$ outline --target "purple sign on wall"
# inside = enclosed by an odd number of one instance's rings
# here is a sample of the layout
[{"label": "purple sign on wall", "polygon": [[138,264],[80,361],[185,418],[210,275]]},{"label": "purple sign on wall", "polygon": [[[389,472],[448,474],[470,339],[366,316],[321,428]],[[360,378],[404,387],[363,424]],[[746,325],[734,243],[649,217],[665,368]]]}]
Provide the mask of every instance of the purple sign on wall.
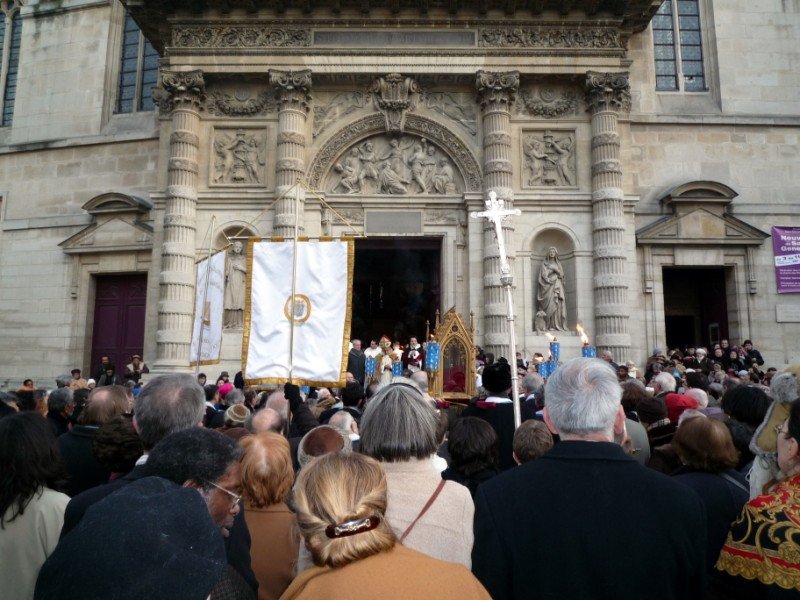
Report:
[{"label": "purple sign on wall", "polygon": [[775,262],[777,289],[778,293],[800,293],[800,227],[772,227],[772,233]]}]

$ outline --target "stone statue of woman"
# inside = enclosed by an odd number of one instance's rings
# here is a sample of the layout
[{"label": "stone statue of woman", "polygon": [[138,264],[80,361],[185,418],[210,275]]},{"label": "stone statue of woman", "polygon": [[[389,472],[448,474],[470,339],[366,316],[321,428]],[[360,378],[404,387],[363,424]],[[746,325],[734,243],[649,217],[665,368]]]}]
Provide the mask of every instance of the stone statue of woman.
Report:
[{"label": "stone statue of woman", "polygon": [[563,283],[564,271],[558,257],[558,250],[554,247],[550,247],[542,263],[538,278],[537,303],[537,311],[544,312],[544,320],[547,330],[567,331],[566,307],[566,297]]},{"label": "stone statue of woman", "polygon": [[234,241],[227,257],[225,275],[226,284],[224,294],[224,329],[241,328],[243,324],[245,301],[246,279],[246,258],[243,252],[243,247],[241,241]]}]

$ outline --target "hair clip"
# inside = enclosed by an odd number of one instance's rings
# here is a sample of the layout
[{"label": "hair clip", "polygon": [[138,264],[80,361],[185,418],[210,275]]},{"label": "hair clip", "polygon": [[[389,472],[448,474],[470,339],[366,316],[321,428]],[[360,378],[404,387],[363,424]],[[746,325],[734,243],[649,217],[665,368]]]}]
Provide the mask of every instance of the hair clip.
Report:
[{"label": "hair clip", "polygon": [[381,521],[377,515],[372,515],[362,519],[351,520],[334,525],[326,526],[325,533],[327,537],[333,539],[355,535],[364,532],[370,531],[376,528]]}]

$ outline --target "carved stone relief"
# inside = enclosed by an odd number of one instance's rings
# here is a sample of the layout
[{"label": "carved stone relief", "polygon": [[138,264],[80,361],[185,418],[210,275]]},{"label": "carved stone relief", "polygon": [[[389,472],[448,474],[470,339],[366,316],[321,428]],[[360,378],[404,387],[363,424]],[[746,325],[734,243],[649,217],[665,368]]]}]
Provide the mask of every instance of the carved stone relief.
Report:
[{"label": "carved stone relief", "polygon": [[416,194],[456,194],[462,192],[464,186],[452,161],[441,149],[425,138],[417,136],[390,137],[386,135],[376,135],[352,145],[342,154],[334,165],[327,189],[330,193],[403,195]]},{"label": "carved stone relief", "polygon": [[248,185],[264,183],[265,150],[265,132],[240,129],[235,131],[217,130],[214,135],[213,154],[212,184],[223,185]]},{"label": "carved stone relief", "polygon": [[[309,184],[316,189],[330,189],[328,184],[332,182],[338,183],[341,176],[333,170],[334,163],[339,163],[346,154],[344,150],[373,132],[384,129],[385,123],[384,115],[372,114],[357,120],[330,137],[319,150],[307,172]],[[459,181],[469,191],[480,191],[483,183],[482,171],[474,156],[460,138],[444,127],[424,116],[411,114],[406,117],[406,130],[414,132],[440,148],[446,148],[457,169],[455,176],[457,190]],[[381,137],[387,145],[386,135]],[[330,173],[333,179],[328,181]]]},{"label": "carved stone relief", "polygon": [[548,130],[537,132],[526,132],[522,138],[522,146],[524,159],[523,180],[523,185],[527,187],[572,187],[576,185],[576,162],[575,133],[571,131],[555,131]]},{"label": "carved stone relief", "polygon": [[243,85],[235,88],[218,88],[209,92],[206,108],[209,114],[220,116],[241,117],[258,116],[277,111],[277,101],[272,90]]},{"label": "carved stone relief", "polygon": [[544,86],[536,88],[522,88],[517,99],[516,112],[534,117],[549,119],[560,118],[578,114],[579,98],[577,90],[569,88],[561,88]]},{"label": "carved stone relief", "polygon": [[421,95],[423,106],[438,113],[443,116],[456,122],[469,132],[474,137],[477,133],[477,122],[476,109],[474,103],[474,95],[445,92],[426,92]]},{"label": "carved stone relief", "polygon": [[334,94],[327,103],[319,105],[315,105],[313,109],[313,136],[316,137],[322,134],[328,126],[342,118],[359,110],[366,106],[370,98],[369,94],[365,92],[354,91]]},{"label": "carved stone relief", "polygon": [[481,47],[522,48],[562,49],[602,49],[617,50],[625,48],[619,34],[616,30],[599,28],[585,29],[562,29],[527,27],[500,27],[496,28],[487,28],[479,30],[478,40]]},{"label": "carved stone relief", "polygon": [[426,210],[425,215],[425,222],[429,224],[451,224],[459,222],[457,210],[449,209],[451,210]]},{"label": "carved stone relief", "polygon": [[310,30],[306,29],[267,27],[260,26],[204,25],[177,24],[173,27],[172,46],[178,48],[245,48],[268,47],[278,48],[289,47],[306,47],[311,45],[312,35]]},{"label": "carved stone relief", "polygon": [[386,122],[386,131],[391,132],[402,132],[406,113],[415,107],[419,90],[418,85],[412,77],[406,77],[397,73],[391,73],[376,79],[371,90],[374,96],[376,108],[384,114]]}]

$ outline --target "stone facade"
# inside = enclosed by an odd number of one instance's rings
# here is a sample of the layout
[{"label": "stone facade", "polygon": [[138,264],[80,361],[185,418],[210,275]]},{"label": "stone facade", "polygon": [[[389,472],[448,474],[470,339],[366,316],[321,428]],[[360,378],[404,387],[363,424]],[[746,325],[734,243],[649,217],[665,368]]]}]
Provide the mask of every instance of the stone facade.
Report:
[{"label": "stone facade", "polygon": [[[523,214],[504,225],[515,286],[517,348],[527,353],[546,352],[546,340],[534,331],[537,274],[549,247],[559,249],[569,329],[581,322],[599,347],[641,364],[653,346],[665,344],[663,267],[725,267],[729,334],[732,339],[752,338],[771,366],[800,362],[800,296],[776,292],[770,226],[798,226],[800,104],[796,46],[800,36],[800,13],[791,2],[700,1],[707,93],[656,92],[650,17],[657,7],[650,2],[577,2],[564,14],[554,2],[533,3],[534,7],[481,12],[481,3],[460,2],[455,10],[420,3],[308,3],[307,12],[271,9],[233,1],[231,13],[199,12],[186,21],[167,1],[130,3],[130,10],[154,45],[163,52],[156,111],[114,114],[124,10],[121,2],[27,0],[22,8],[23,38],[13,125],[0,129],[0,334],[9,352],[0,361],[0,387],[14,387],[27,376],[45,384],[74,366],[90,367],[96,276],[117,273],[148,274],[143,353],[154,372],[187,369],[194,293],[193,264],[206,246],[212,217],[226,235],[291,235],[296,219],[305,236],[342,235],[355,229],[370,236],[434,237],[442,241],[441,307],[475,315],[476,342],[499,354],[507,351],[507,326],[496,244],[488,225],[469,218],[491,190]],[[225,331],[221,369],[237,372],[242,332]],[[578,337],[561,333],[564,359],[579,354]],[[316,193],[292,192],[298,179]],[[344,223],[315,198],[317,194],[348,222]]]}]

